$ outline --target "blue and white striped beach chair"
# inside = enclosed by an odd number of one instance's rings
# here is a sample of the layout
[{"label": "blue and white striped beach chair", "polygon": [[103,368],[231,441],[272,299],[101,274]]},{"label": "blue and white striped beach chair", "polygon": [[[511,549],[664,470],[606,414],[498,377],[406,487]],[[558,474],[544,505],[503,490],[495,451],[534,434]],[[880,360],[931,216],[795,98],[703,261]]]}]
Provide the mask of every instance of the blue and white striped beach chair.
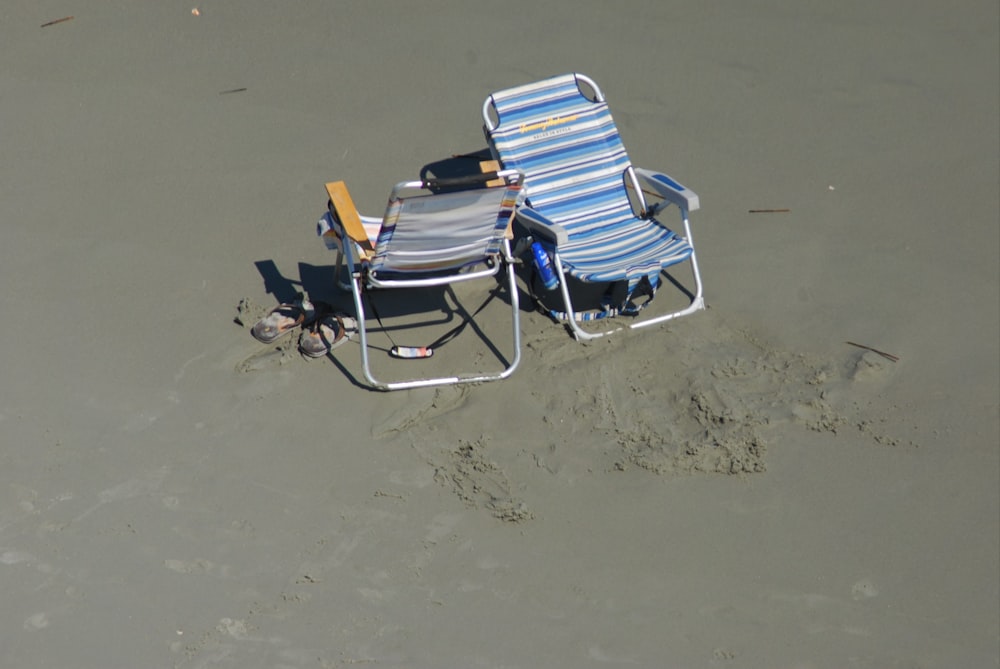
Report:
[{"label": "blue and white striped beach chair", "polygon": [[[511,169],[464,177],[397,183],[391,194],[382,219],[359,215],[343,182],[328,183],[329,211],[319,222],[317,231],[330,249],[338,251],[336,271],[339,280],[346,261],[357,317],[363,369],[366,378],[373,386],[385,390],[505,379],[514,372],[520,361],[519,303],[508,234],[522,179],[520,172]],[[375,377],[369,363],[368,340],[363,295],[370,288],[394,289],[439,286],[496,276],[502,267],[506,273],[506,283],[512,310],[513,354],[502,371],[384,382]],[[408,348],[393,345],[392,354],[399,358],[430,357],[432,348]]]},{"label": "blue and white striped beach chair", "polygon": [[[525,174],[524,204],[518,208],[517,218],[551,256],[560,284],[565,312],[549,311],[552,317],[568,321],[577,340],[599,337],[614,331],[587,332],[578,323],[623,314],[635,315],[649,300],[637,305],[633,300],[640,287],[652,298],[667,267],[690,260],[695,286],[687,308],[631,323],[629,327],[638,328],[686,315],[703,308],[702,285],[690,231],[689,212],[700,208],[697,195],[666,175],[632,166],[600,88],[590,79],[579,74],[567,74],[491,94],[483,105],[484,130],[492,152],[505,168],[518,169]],[[602,308],[582,313],[574,309],[565,275],[590,283],[626,282],[625,300],[615,304],[604,300]],[[685,230],[684,237],[675,233],[655,218],[670,205],[676,205]],[[656,201],[647,205],[647,195]]]}]

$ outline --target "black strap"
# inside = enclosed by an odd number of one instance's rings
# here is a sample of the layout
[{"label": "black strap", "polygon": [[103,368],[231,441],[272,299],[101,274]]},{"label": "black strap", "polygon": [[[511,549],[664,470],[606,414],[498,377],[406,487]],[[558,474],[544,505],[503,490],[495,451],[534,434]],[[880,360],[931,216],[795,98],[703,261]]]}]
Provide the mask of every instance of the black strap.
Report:
[{"label": "black strap", "polygon": [[397,347],[395,342],[384,325],[376,307],[370,289],[366,286],[367,281],[365,276],[362,276],[362,299],[367,298],[367,301],[372,312],[375,316],[380,326],[387,336],[394,348]]},{"label": "black strap", "polygon": [[464,187],[483,185],[493,180],[499,178],[496,171],[445,178],[433,178],[424,180],[423,184],[425,188],[436,190],[448,188],[460,189]]}]

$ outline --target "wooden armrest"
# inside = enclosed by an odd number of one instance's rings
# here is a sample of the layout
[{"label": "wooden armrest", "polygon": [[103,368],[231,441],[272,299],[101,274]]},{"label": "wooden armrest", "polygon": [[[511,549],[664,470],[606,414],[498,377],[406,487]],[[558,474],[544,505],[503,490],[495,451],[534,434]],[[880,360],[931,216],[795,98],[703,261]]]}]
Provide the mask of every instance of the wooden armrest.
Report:
[{"label": "wooden armrest", "polygon": [[360,248],[364,258],[371,258],[374,254],[374,248],[366,233],[355,205],[343,181],[326,183],[326,188],[335,217],[339,220],[348,237],[356,243]]},{"label": "wooden armrest", "polygon": [[[491,172],[497,172],[501,169],[499,161],[493,160],[481,161],[479,165],[481,173],[485,174]],[[501,177],[487,182],[485,187],[494,187],[504,185],[505,181]]]},{"label": "wooden armrest", "polygon": [[[481,172],[485,174],[491,172],[497,172],[501,170],[499,161],[493,160],[481,161],[479,165]],[[513,240],[514,236],[513,231],[514,211],[513,209],[509,220],[505,234],[506,239]],[[504,185],[506,182],[502,177],[486,182],[486,187],[495,187]]]}]

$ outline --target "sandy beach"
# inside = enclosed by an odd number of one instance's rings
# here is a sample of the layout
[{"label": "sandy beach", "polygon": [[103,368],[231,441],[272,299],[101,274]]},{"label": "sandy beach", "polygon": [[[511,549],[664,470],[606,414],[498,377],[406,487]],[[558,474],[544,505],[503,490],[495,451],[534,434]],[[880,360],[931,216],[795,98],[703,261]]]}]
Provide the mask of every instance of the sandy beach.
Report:
[{"label": "sandy beach", "polygon": [[[13,0],[0,9],[0,298],[7,320],[0,365],[0,667],[460,668],[695,667],[784,669],[1000,668],[1000,7],[982,0],[926,8],[907,2],[567,2],[490,5],[444,0],[423,3],[224,0],[136,3]],[[292,336],[274,346],[257,343],[237,310],[267,310],[302,291],[351,312],[351,296],[334,288],[334,257],[315,235],[328,181],[345,180],[361,212],[380,216],[391,187],[452,156],[483,151],[480,105],[493,91],[568,72],[584,73],[602,85],[634,165],[665,171],[700,194],[692,225],[709,309],[669,324],[580,344],[521,296],[522,364],[512,378],[492,384],[384,393],[365,388],[356,340],[315,361],[298,355]],[[431,361],[391,361],[384,336],[372,335],[373,363],[388,373],[480,360],[508,341],[509,305],[497,299]],[[420,307],[449,314],[452,296],[430,290]],[[483,297],[470,285],[454,293],[471,310]],[[412,341],[431,341],[453,323],[417,330]],[[666,286],[649,309],[668,309],[676,298]]]}]

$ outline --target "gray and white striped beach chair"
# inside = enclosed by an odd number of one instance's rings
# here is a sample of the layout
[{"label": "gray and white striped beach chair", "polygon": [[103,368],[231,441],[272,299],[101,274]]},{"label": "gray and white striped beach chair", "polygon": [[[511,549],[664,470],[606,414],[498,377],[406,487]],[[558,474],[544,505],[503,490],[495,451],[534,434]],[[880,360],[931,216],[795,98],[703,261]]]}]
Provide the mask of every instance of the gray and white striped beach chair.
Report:
[{"label": "gray and white striped beach chair", "polygon": [[[581,327],[579,322],[626,314],[635,315],[646,305],[661,283],[661,273],[670,266],[689,260],[695,285],[693,291],[683,289],[691,301],[687,307],[667,314],[637,319],[628,327],[639,328],[683,316],[704,308],[702,285],[690,229],[689,212],[699,208],[698,195],[666,175],[632,166],[599,86],[581,74],[568,74],[490,94],[483,106],[484,131],[492,151],[505,168],[516,168],[525,174],[524,203],[517,209],[517,219],[551,256],[559,280],[565,311],[549,310],[552,317],[569,322],[576,339],[591,339],[623,328],[592,332]],[[574,309],[566,275],[590,283],[626,283],[625,298],[611,303],[609,290],[600,308],[582,312]],[[679,236],[656,218],[671,205],[676,205],[685,233]],[[649,297],[638,306],[633,299],[641,288]]]},{"label": "gray and white striped beach chair", "polygon": [[[339,282],[345,262],[356,311],[364,376],[374,387],[385,390],[497,380],[509,377],[520,362],[519,302],[508,235],[522,179],[520,171],[510,169],[465,177],[403,182],[393,188],[382,219],[359,215],[343,181],[328,183],[329,211],[319,222],[317,231],[329,249],[338,251],[336,273]],[[370,366],[367,319],[363,297],[369,289],[415,289],[493,277],[503,268],[512,312],[513,351],[502,370],[387,382],[376,379]],[[432,347],[401,347],[394,344],[390,352],[396,358],[431,357]]]}]

